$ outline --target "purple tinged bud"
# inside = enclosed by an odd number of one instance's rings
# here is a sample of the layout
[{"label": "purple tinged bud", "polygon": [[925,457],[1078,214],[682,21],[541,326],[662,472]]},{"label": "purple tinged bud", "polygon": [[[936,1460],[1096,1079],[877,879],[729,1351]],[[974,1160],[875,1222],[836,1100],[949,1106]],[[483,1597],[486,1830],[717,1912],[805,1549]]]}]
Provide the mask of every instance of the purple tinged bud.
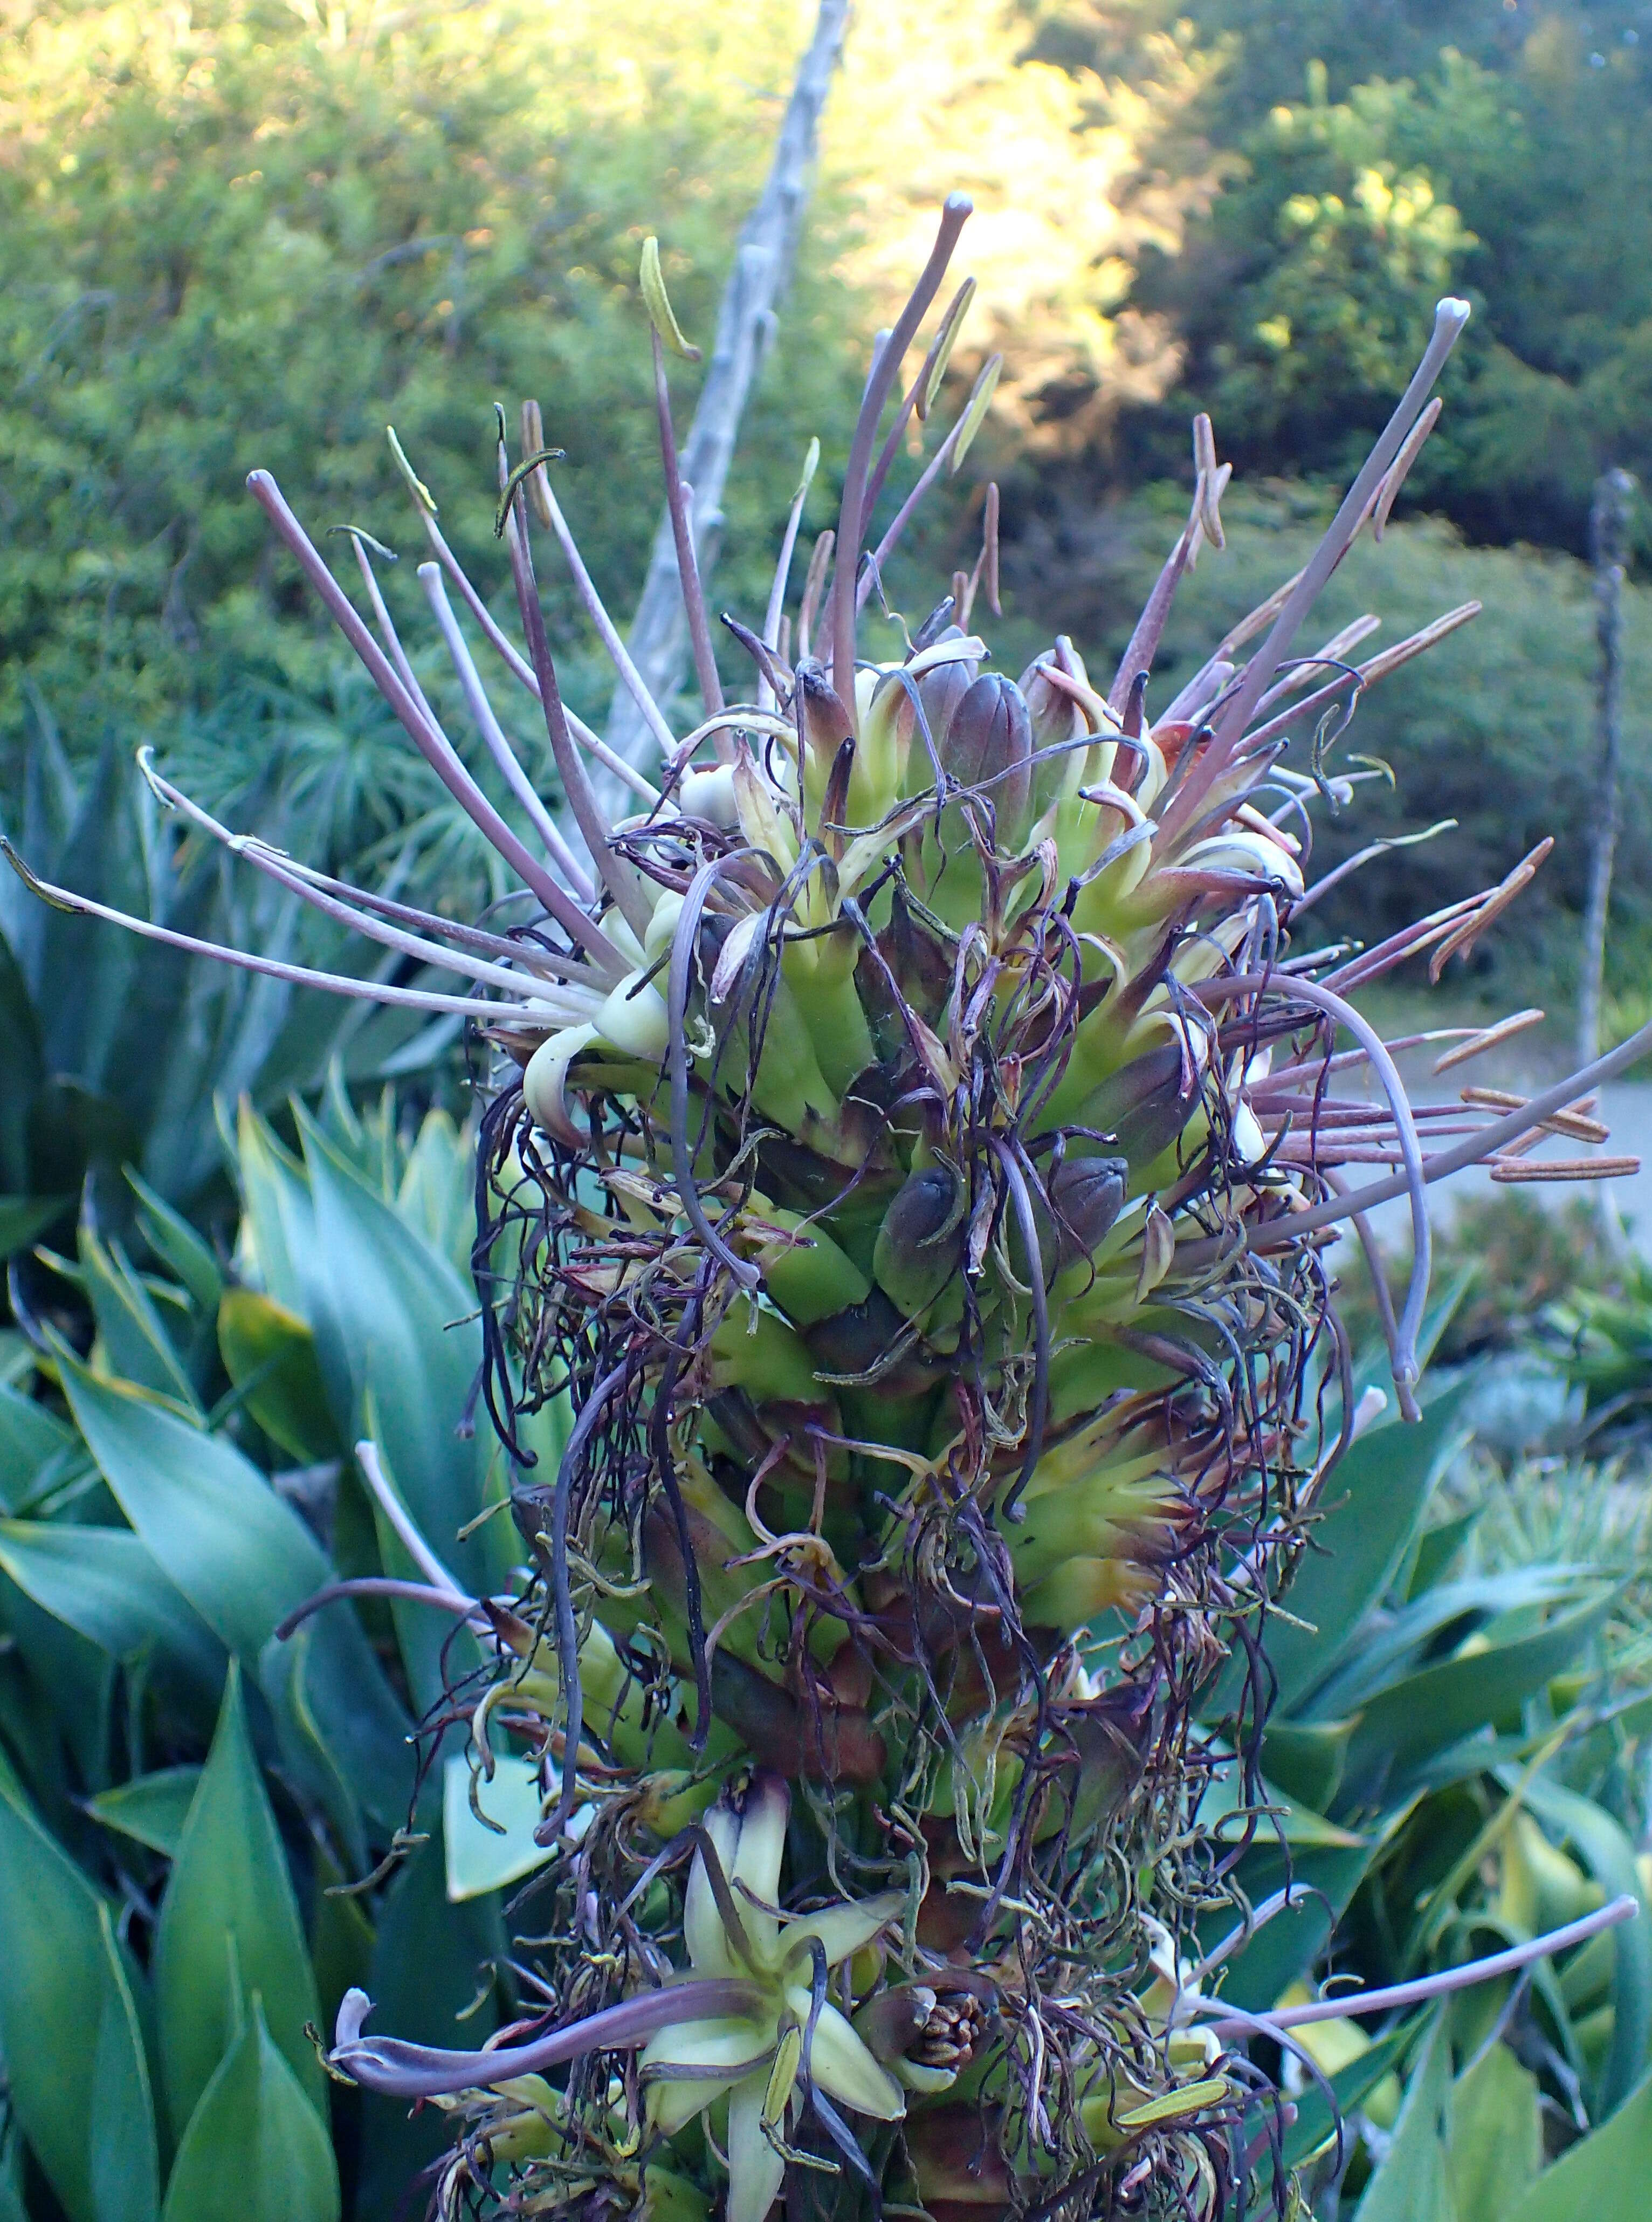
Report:
[{"label": "purple tinged bud", "polygon": [[810,658],[798,662],[794,674],[797,698],[801,708],[803,736],[810,753],[822,771],[829,774],[843,742],[853,735],[853,719],[832,685],[825,666]]},{"label": "purple tinged bud", "polygon": [[1011,846],[1024,831],[1031,794],[1032,725],[1026,702],[1015,684],[999,674],[987,672],[973,681],[956,705],[940,747],[941,761],[948,772],[967,788],[979,788],[994,809],[999,847]]},{"label": "purple tinged bud", "polygon": [[[923,675],[917,682],[917,693],[936,758],[945,763],[942,744],[954,713],[975,678],[976,665],[962,660],[938,665]],[[915,722],[910,756],[915,781],[924,787],[933,783],[934,763]]]},{"label": "purple tinged bud", "polygon": [[1082,734],[1087,730],[1082,711],[1072,694],[1050,678],[1048,656],[1039,658],[1023,672],[1018,683],[1027,706],[1036,749],[1048,748]]}]

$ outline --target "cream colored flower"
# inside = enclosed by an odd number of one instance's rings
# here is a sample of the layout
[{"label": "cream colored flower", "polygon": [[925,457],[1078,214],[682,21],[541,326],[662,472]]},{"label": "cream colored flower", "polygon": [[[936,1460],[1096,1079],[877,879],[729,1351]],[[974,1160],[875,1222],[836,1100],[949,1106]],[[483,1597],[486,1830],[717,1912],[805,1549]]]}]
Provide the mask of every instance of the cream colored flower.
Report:
[{"label": "cream colored flower", "polygon": [[740,1804],[722,1800],[704,1817],[716,1870],[704,1849],[695,1854],[685,1898],[685,1936],[695,1976],[753,1980],[761,1991],[761,2003],[741,2016],[685,2020],[659,2030],[640,2054],[650,2124],[668,2136],[726,2094],[728,2098],[729,2222],[763,2222],[783,2186],[787,2116],[803,2076],[829,2101],[885,2121],[904,2114],[904,2093],[835,2005],[823,2001],[810,2030],[817,1949],[829,1970],[850,1958],[900,1914],[904,1896],[893,1892],[792,1919],[778,1911],[778,1894],[791,1796],[783,1780],[765,1772],[756,1777]]}]

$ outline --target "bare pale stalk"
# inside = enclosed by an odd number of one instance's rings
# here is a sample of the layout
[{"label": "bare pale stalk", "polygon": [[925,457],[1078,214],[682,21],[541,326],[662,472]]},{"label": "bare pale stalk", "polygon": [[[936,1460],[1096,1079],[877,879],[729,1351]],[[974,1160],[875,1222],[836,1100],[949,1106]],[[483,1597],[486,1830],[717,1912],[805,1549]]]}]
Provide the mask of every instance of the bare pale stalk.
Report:
[{"label": "bare pale stalk", "polygon": [[428,720],[340,587],[267,471],[252,472],[247,482],[416,745],[479,828],[556,920],[585,944],[598,963],[611,967],[616,979],[626,970],[622,954],[529,850],[480,790],[443,734]]},{"label": "bare pale stalk", "polygon": [[595,887],[573,856],[528,777],[495,713],[443,587],[440,566],[433,562],[418,566],[417,575],[441,631],[468,706],[491,757],[578,896],[587,902],[594,897]]}]

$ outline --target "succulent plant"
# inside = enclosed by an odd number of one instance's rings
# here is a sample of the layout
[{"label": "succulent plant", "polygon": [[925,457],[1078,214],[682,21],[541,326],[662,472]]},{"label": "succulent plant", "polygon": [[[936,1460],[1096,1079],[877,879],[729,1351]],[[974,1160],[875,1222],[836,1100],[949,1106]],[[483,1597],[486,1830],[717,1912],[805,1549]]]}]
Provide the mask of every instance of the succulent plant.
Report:
[{"label": "succulent plant", "polygon": [[[941,391],[967,289],[904,392],[897,382],[970,211],[949,200],[919,285],[876,357],[843,469],[841,512],[789,609],[804,473],[761,631],[726,619],[754,666],[748,700],[725,701],[688,530],[677,537],[705,718],[679,738],[632,670],[557,503],[534,405],[514,462],[499,416],[498,505],[526,652],[461,571],[397,446],[433,556],[419,573],[482,738],[511,787],[525,834],[489,804],[420,689],[356,538],[370,627],[265,473],[249,486],[406,729],[539,906],[531,923],[472,928],[342,884],[217,824],[143,757],[155,795],[275,882],[418,967],[410,985],[327,978],[243,951],[237,963],[469,1020],[497,1055],[477,1168],[484,1399],[512,1459],[522,1578],[509,1597],[465,1599],[425,1544],[429,1603],[491,1635],[491,1686],[453,1689],[435,1720],[470,1719],[477,1813],[504,1751],[537,1760],[547,1912],[535,1974],[553,2027],[479,2053],[436,2052],[366,2031],[366,1999],[347,1999],[330,2065],[370,2087],[450,2106],[460,2131],[441,2202],[702,2214],[727,2180],[729,2222],[895,2202],[939,2216],[1109,2206],[1208,2215],[1249,2200],[1279,2098],[1242,2051],[1258,2020],[1209,2006],[1194,1924],[1233,1905],[1234,1841],[1198,1818],[1217,1748],[1193,1716],[1233,1654],[1228,1722],[1254,1835],[1267,1672],[1260,1629],[1358,1414],[1323,1251],[1329,1227],[1409,1189],[1416,1256],[1390,1354],[1409,1415],[1429,1274],[1424,1180],[1513,1145],[1578,1091],[1455,1114],[1467,1139],[1428,1159],[1387,1047],[1347,998],[1409,956],[1468,947],[1537,866],[1370,951],[1287,954],[1292,922],[1310,907],[1311,802],[1352,794],[1325,756],[1358,691],[1474,613],[1461,610],[1356,671],[1327,649],[1288,660],[1313,599],[1364,524],[1384,515],[1429,426],[1428,393],[1467,311],[1446,300],[1418,371],[1310,565],[1229,635],[1156,718],[1145,698],[1177,581],[1222,529],[1214,437],[1198,420],[1194,504],[1117,670],[1104,685],[1063,637],[1012,683],[972,622],[997,601],[997,493],[988,490],[981,555],[916,626],[884,610],[898,653],[868,656],[864,618],[921,489],[961,461],[991,399],[993,363],[877,544],[870,525],[894,457]],[[657,781],[618,759],[563,705],[535,583],[533,525],[552,535],[662,751]],[[519,769],[448,594],[543,713],[566,806],[554,814]],[[562,1398],[573,1415],[559,1466],[535,1461],[527,1421]],[[642,267],[658,369],[679,337],[652,251]],[[686,524],[661,375],[661,436],[673,516]],[[1293,727],[1323,710],[1305,771],[1284,762]],[[610,823],[597,774],[629,788],[634,813]],[[1348,1197],[1342,1167],[1395,1168]]]}]

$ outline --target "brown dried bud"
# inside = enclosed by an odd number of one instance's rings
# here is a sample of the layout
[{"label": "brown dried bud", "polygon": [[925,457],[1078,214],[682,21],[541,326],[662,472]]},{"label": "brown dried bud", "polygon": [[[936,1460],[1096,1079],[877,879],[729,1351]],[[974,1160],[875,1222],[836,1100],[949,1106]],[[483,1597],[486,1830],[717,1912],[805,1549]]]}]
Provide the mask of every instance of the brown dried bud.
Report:
[{"label": "brown dried bud", "polygon": [[986,2031],[987,2012],[982,2002],[971,1993],[961,1990],[945,1997],[934,1997],[923,2026],[905,2056],[917,2065],[960,2072],[968,2066]]},{"label": "brown dried bud", "polygon": [[876,2057],[888,2065],[902,2059],[921,2067],[956,2073],[968,2066],[986,2031],[988,2013],[981,2000],[967,1989],[939,1991],[925,1982],[894,1986],[867,2002],[855,2015],[854,2027]]}]

